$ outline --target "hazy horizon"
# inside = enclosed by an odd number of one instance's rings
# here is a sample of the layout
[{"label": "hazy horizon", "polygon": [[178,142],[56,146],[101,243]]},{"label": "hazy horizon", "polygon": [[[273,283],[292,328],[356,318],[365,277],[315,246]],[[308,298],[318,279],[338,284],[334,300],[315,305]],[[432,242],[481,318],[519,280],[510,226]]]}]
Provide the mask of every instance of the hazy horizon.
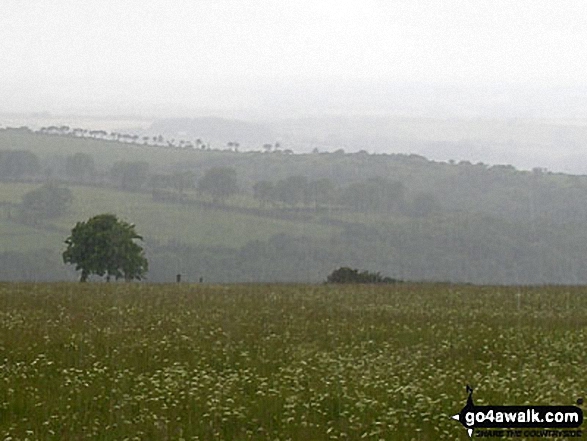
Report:
[{"label": "hazy horizon", "polygon": [[[538,124],[556,124],[542,141],[529,132],[532,142],[512,145],[504,134],[494,145],[468,145],[455,138],[461,131],[436,132],[436,145],[417,146],[409,151],[441,160],[461,159],[513,164],[519,167],[545,167],[558,171],[586,173],[579,160],[587,140],[582,132],[587,120],[587,82],[583,47],[587,37],[587,4],[576,0],[560,3],[524,0],[514,2],[503,0],[434,2],[423,0],[397,1],[300,1],[292,2],[213,0],[165,2],[161,0],[80,3],[72,0],[28,1],[5,0],[0,9],[0,39],[8,43],[0,53],[0,112],[3,126],[11,120],[5,114],[24,114],[25,123],[51,116],[76,125],[75,116],[89,124],[99,124],[109,119],[118,127],[133,127],[137,120],[142,128],[156,118],[213,116],[280,125],[283,120],[318,117],[408,117],[466,121],[474,126],[478,120],[536,120]],[[371,133],[360,127],[339,145],[353,150],[392,151],[411,149],[393,144],[394,134]],[[475,129],[462,131],[462,141],[475,140]],[[301,142],[291,147],[297,152],[309,147]],[[332,128],[335,139],[345,126]],[[354,139],[366,140],[367,145],[354,145]],[[454,144],[447,146],[439,145],[447,140]]]},{"label": "hazy horizon", "polygon": [[578,1],[559,3],[532,1],[431,2],[422,0],[393,2],[371,1],[276,2],[260,0],[243,3],[232,0],[178,1],[171,4],[158,0],[120,2],[112,0],[94,2],[91,6],[70,0],[34,1],[4,0],[0,13],[0,39],[7,43],[0,54],[1,70],[0,112],[39,112],[162,117],[212,113],[246,117],[283,117],[323,114],[370,114],[471,116],[509,114],[517,116],[587,116],[587,79],[583,74],[585,57],[582,48],[587,38],[587,5]]}]

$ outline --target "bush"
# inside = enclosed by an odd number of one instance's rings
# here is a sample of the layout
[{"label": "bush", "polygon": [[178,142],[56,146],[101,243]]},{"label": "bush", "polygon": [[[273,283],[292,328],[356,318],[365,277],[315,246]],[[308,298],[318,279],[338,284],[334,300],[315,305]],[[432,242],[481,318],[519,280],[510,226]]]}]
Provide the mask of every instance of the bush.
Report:
[{"label": "bush", "polygon": [[352,269],[348,267],[342,267],[333,271],[327,278],[327,283],[368,284],[366,283],[377,284],[389,284],[401,282],[400,280],[382,276],[379,272],[371,273],[365,270],[361,272],[357,269]]}]

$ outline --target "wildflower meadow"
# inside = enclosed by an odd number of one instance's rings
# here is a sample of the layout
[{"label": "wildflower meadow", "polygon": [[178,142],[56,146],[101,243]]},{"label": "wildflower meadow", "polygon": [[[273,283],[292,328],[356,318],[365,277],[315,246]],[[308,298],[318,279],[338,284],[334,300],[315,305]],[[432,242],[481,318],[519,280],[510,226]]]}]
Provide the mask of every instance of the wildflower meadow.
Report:
[{"label": "wildflower meadow", "polygon": [[449,418],[465,405],[467,383],[474,388],[476,404],[567,405],[586,395],[587,291],[579,287],[483,287],[442,284],[404,284],[380,286],[296,285],[213,285],[121,283],[17,284],[0,284],[0,438],[6,440],[469,440],[461,424]]}]

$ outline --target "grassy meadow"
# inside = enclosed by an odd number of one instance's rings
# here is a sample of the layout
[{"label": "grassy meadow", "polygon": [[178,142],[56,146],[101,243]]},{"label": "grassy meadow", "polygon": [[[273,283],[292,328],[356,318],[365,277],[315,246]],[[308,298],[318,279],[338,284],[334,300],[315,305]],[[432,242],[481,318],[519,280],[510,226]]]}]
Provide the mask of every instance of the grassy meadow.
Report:
[{"label": "grassy meadow", "polygon": [[585,288],[553,287],[528,288],[411,284],[388,286],[269,285],[167,285],[114,283],[64,284],[4,284],[0,284],[0,438],[7,440],[145,440],[464,440],[469,438],[460,424],[448,418],[465,406],[467,382],[475,388],[475,404],[572,404],[587,391],[584,360],[587,349],[587,293]]},{"label": "grassy meadow", "polygon": [[[279,233],[287,233],[319,238],[338,232],[339,228],[315,222],[307,222],[258,216],[210,207],[203,208],[196,205],[185,205],[168,202],[154,202],[150,193],[131,193],[109,188],[78,186],[70,186],[74,199],[71,208],[59,218],[47,221],[36,228],[9,221],[5,212],[0,211],[0,250],[26,250],[44,247],[54,249],[63,249],[63,241],[70,233],[76,222],[84,220],[101,213],[110,212],[115,213],[121,218],[136,224],[138,231],[146,238],[165,242],[172,240],[193,244],[234,247],[243,245],[252,240],[265,240]],[[20,203],[24,194],[38,187],[42,184],[20,183],[0,183],[0,202]],[[14,217],[16,209],[12,209]]]},{"label": "grassy meadow", "polygon": [[126,144],[114,141],[86,138],[79,138],[71,136],[54,136],[15,131],[0,131],[0,149],[30,150],[43,159],[52,155],[68,155],[80,152],[91,154],[99,167],[108,167],[116,161],[135,161],[139,158],[153,164],[169,164],[171,154],[174,160],[181,161],[188,157],[194,161],[194,151],[185,151],[156,148],[139,144]]}]

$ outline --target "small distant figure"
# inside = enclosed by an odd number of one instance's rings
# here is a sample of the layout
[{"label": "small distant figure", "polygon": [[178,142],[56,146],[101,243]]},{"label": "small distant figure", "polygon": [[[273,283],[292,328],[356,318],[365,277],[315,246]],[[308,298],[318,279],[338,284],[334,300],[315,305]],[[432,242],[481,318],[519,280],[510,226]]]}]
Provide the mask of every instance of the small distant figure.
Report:
[{"label": "small distant figure", "polygon": [[179,283],[181,282],[181,274],[177,274],[176,277],[176,282]]},{"label": "small distant figure", "polygon": [[203,283],[203,277],[199,277],[199,283]]},{"label": "small distant figure", "polygon": [[466,386],[466,390],[468,394],[467,402],[467,406],[474,407],[473,400],[472,398],[473,388],[471,387],[467,384]]}]

